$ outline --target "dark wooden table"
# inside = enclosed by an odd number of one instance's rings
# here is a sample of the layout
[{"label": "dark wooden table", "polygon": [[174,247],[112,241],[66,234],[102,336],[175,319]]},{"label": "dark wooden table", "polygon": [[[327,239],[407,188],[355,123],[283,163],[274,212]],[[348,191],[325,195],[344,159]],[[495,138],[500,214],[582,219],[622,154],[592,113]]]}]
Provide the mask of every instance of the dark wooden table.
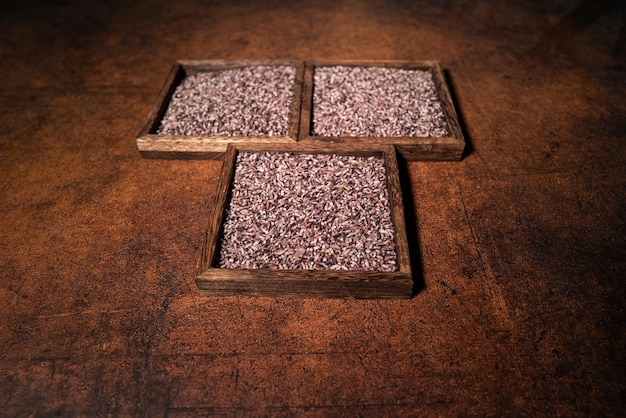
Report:
[{"label": "dark wooden table", "polygon": [[[623,10],[609,4],[588,7],[587,2],[439,2],[334,0],[325,2],[89,2],[28,2],[0,8],[0,415],[291,416],[471,415],[510,416],[624,416],[626,385],[625,279],[626,267],[626,101]],[[178,59],[439,60],[448,74],[470,146],[462,162],[410,162],[406,168],[413,242],[417,243],[420,292],[410,300],[368,301],[199,296],[193,278],[222,163],[218,161],[144,160],[134,142],[173,63]]]}]

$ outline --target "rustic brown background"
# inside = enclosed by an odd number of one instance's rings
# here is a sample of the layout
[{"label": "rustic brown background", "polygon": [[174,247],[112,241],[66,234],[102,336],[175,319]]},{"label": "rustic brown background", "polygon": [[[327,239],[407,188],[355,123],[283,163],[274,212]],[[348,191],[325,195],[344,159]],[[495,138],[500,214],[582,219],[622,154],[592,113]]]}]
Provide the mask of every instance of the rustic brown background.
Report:
[{"label": "rustic brown background", "polygon": [[[299,3],[238,1],[131,1],[17,2],[0,10],[0,415],[294,416],[363,415],[619,416],[626,413],[625,317],[626,119],[623,9],[607,4],[589,5],[587,1],[430,1],[336,0]],[[408,164],[420,263],[422,290],[410,301],[372,301],[199,297],[192,278],[221,162],[142,160],[133,143],[175,59],[437,59],[448,72],[472,148],[462,162]]]}]

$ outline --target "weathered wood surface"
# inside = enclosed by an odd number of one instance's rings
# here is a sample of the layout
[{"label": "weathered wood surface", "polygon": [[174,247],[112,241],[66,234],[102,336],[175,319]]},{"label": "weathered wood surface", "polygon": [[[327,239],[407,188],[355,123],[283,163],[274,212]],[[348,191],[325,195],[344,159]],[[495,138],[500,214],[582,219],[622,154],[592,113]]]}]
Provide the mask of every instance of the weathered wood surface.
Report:
[{"label": "weathered wood surface", "polygon": [[[250,141],[258,141],[279,143],[295,143],[298,139],[302,85],[303,81],[304,65],[301,61],[287,60],[180,60],[175,63],[170,71],[145,124],[138,135],[136,141],[137,147],[144,158],[181,159],[222,159],[229,143],[244,143]],[[287,136],[266,137],[250,136],[186,135],[164,135],[155,133],[167,108],[173,92],[185,76],[201,72],[214,71],[251,66],[279,66],[277,65],[293,66],[296,70],[295,81],[292,89],[293,94],[290,106],[290,113]]]},{"label": "weathered wood surface", "polygon": [[[239,146],[230,145],[226,153],[219,181],[213,210],[210,216],[205,239],[202,247],[196,282],[201,294],[214,296],[229,295],[266,296],[375,299],[396,298],[410,298],[415,287],[411,268],[398,167],[394,148],[362,145],[354,148],[350,146],[329,147],[325,144],[305,145],[283,145],[248,144]],[[245,151],[256,152],[290,152],[312,154],[331,154],[365,156],[378,156],[384,159],[388,193],[396,247],[398,271],[394,272],[333,271],[317,270],[222,269],[216,266],[224,218],[229,200],[229,195],[236,166],[236,153]]]},{"label": "weathered wood surface", "polygon": [[[0,416],[12,417],[325,417],[329,416],[402,417],[626,417],[624,366],[626,359],[626,263],[625,64],[619,53],[619,14],[567,13],[591,2],[467,1],[203,1],[28,1],[1,8],[0,19]],[[412,299],[362,300],[269,297],[199,296],[194,276],[222,166],[220,161],[145,160],[134,142],[174,61],[182,57],[235,59],[269,57],[322,60],[364,59],[440,59],[455,94],[471,148],[462,161],[402,163],[407,226],[418,251],[412,267],[422,286]]]},{"label": "weathered wood surface", "polygon": [[[339,61],[307,61],[305,65],[300,124],[299,143],[312,143],[319,142],[331,144],[371,144],[394,145],[407,161],[455,161],[461,159],[465,148],[465,141],[453,100],[440,63],[436,61],[382,61],[370,60],[366,61],[343,60]],[[333,137],[313,135],[312,130],[313,108],[313,77],[315,68],[323,66],[339,66],[345,66],[368,67],[366,66],[424,70],[430,72],[436,87],[438,96],[443,108],[450,132],[450,137],[394,137],[390,138],[380,137]]]}]

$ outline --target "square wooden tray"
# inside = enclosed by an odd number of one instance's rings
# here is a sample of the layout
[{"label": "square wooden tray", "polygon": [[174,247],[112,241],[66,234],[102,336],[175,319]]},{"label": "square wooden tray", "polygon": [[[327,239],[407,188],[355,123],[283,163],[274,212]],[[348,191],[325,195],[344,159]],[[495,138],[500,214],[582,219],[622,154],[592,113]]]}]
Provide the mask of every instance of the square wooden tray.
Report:
[{"label": "square wooden tray", "polygon": [[[355,146],[336,145],[331,148],[320,144],[292,145],[237,144],[229,145],[221,173],[214,207],[208,225],[201,252],[196,280],[200,295],[231,295],[342,298],[408,298],[412,296],[414,285],[411,269],[398,167],[394,148],[390,146],[361,145]],[[397,262],[397,270],[392,272],[367,271],[250,269],[225,269],[217,267],[219,256],[220,240],[234,174],[237,154],[244,151],[255,152],[284,152],[308,154],[330,154],[364,156],[378,156],[384,159],[392,222],[394,227]]]},{"label": "square wooden tray", "polygon": [[[338,61],[334,62],[305,62],[303,97],[301,111],[299,142],[304,144],[320,142],[328,144],[345,144],[362,145],[371,144],[394,145],[407,161],[449,161],[460,160],[465,146],[465,142],[459,121],[445,77],[440,63],[436,61],[423,61],[419,62],[401,61]],[[339,137],[318,136],[312,134],[314,75],[315,68],[334,66],[379,67],[419,70],[426,70],[430,72],[436,88],[437,94],[443,108],[450,135],[446,137]]]},{"label": "square wooden tray", "polygon": [[[301,97],[304,66],[303,61],[271,60],[240,60],[236,61],[216,60],[180,60],[173,66],[161,90],[154,106],[136,141],[137,146],[142,156],[146,158],[187,159],[222,159],[229,143],[245,143],[250,141],[275,144],[288,144],[297,142],[300,113]],[[296,67],[296,73],[290,112],[288,135],[283,137],[277,136],[269,137],[190,135],[161,135],[156,132],[176,88],[187,75],[199,73],[251,66],[265,66],[282,65]]]}]

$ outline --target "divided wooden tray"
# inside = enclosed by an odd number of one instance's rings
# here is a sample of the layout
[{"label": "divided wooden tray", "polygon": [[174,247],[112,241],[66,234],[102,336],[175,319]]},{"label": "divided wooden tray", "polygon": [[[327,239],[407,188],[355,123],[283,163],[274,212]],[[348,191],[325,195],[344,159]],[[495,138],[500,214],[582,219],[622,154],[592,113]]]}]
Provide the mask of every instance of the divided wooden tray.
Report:
[{"label": "divided wooden tray", "polygon": [[[138,135],[137,146],[142,156],[148,158],[191,159],[223,159],[227,144],[261,143],[275,145],[286,145],[298,143],[313,144],[319,143],[329,147],[335,144],[357,147],[364,145],[394,145],[406,161],[447,161],[460,160],[465,146],[465,142],[447,82],[440,64],[435,61],[412,62],[408,61],[358,61],[310,62],[275,60],[256,61],[246,60],[235,61],[213,60],[211,61],[180,61],[175,64],[170,72],[146,123]],[[450,135],[443,137],[329,137],[314,135],[312,131],[313,94],[314,88],[313,76],[315,68],[325,66],[383,67],[429,71],[435,84],[438,97],[442,106]],[[161,135],[156,133],[158,127],[174,91],[186,75],[208,71],[215,71],[246,66],[257,66],[260,65],[287,65],[296,67],[296,78],[293,88],[293,98],[288,133],[286,137],[245,137],[196,135],[192,136],[176,135]]]},{"label": "divided wooden tray", "polygon": [[[400,154],[408,161],[420,161],[424,160],[439,161],[449,161],[460,160],[465,146],[465,142],[449,89],[440,63],[435,61],[412,62],[408,61],[337,61],[333,62],[305,62],[304,83],[299,137],[299,141],[303,143],[310,143],[321,142],[329,144],[371,144],[394,145]],[[438,98],[442,106],[450,135],[445,137],[354,137],[350,136],[334,137],[316,136],[312,131],[314,81],[313,76],[316,68],[335,66],[370,67],[380,67],[428,71],[433,80]]]},{"label": "divided wooden tray", "polygon": [[[180,60],[173,66],[161,90],[154,106],[136,141],[137,146],[142,156],[146,158],[181,159],[222,159],[229,143],[236,143],[257,142],[275,144],[288,144],[297,142],[300,115],[301,95],[304,65],[301,61],[275,60],[239,60],[235,61],[219,60]],[[291,66],[296,69],[296,73],[290,110],[289,124],[287,136],[260,137],[192,135],[169,135],[157,134],[157,130],[176,88],[187,75],[203,72],[218,71],[249,66]]]},{"label": "divided wooden tray", "polygon": [[[199,291],[202,295],[230,295],[275,296],[331,298],[410,298],[414,287],[411,269],[399,175],[395,149],[390,146],[365,145],[351,146],[340,144],[330,147],[319,144],[278,145],[274,144],[237,144],[228,146],[218,186],[215,203],[209,222],[201,253],[196,280]],[[388,272],[374,271],[318,270],[244,269],[231,269],[219,268],[219,254],[224,222],[236,166],[236,157],[239,152],[278,152],[308,154],[332,154],[362,156],[377,156],[384,160],[387,188],[396,249],[396,271]]]}]

